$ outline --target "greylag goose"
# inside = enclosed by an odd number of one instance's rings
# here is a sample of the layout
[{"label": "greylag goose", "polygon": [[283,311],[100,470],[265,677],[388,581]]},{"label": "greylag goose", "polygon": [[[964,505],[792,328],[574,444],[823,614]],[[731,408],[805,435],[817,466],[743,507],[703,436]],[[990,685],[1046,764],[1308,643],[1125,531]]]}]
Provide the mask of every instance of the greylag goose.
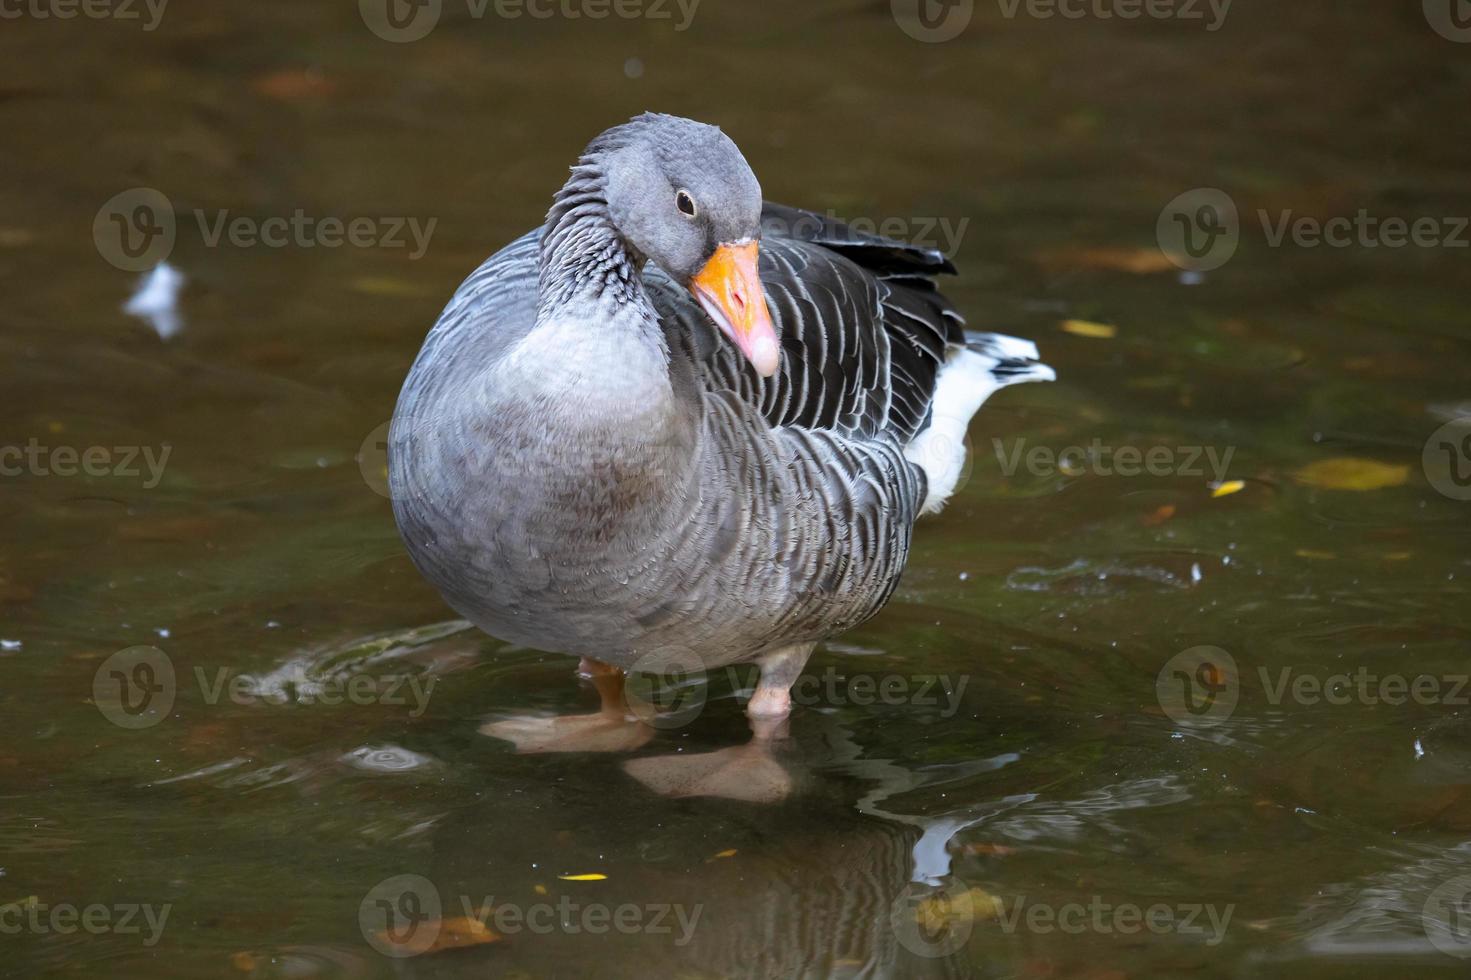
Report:
[{"label": "greylag goose", "polygon": [[431,331],[403,387],[389,437],[391,497],[398,526],[414,563],[457,612],[499,639],[578,657],[603,694],[604,712],[574,718],[504,721],[489,728],[527,751],[634,748],[649,734],[627,731],[616,678],[646,658],[694,656],[704,668],[755,661],[761,678],[746,707],[753,719],[786,716],[792,686],[817,642],[863,623],[883,606],[900,581],[916,517],[940,510],[963,470],[966,425],[988,396],[1003,385],[1053,378],[1030,342],[969,333],[932,278],[955,269],[940,252],[858,232],[818,214],[763,202],[760,185],[737,146],[716,127],[668,115],[644,114],[593,139],[556,196],[544,225],[495,253],[462,284]]}]

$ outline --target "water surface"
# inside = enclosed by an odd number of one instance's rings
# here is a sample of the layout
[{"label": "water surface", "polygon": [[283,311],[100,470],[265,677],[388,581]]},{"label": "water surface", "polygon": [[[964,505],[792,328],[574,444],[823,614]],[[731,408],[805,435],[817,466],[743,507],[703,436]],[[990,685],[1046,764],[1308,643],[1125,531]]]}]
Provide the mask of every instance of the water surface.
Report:
[{"label": "water surface", "polygon": [[[1471,868],[1471,720],[1455,679],[1468,673],[1471,512],[1422,469],[1426,440],[1471,400],[1466,248],[1273,245],[1259,217],[1467,216],[1471,49],[1431,30],[1417,5],[1238,2],[1217,31],[1189,21],[1010,17],[988,3],[953,41],[913,40],[878,0],[793,4],[705,1],[692,20],[474,17],[454,2],[427,38],[397,45],[373,35],[351,2],[169,6],[153,31],[121,19],[6,20],[1,37],[0,446],[38,446],[51,465],[0,478],[0,903],[11,903],[0,975],[137,977],[966,976],[988,978],[1465,976],[1471,941],[1455,911]],[[457,283],[490,252],[537,222],[579,148],[604,127],[649,107],[718,122],[743,146],[769,196],[953,247],[962,275],[945,286],[975,326],[1035,338],[1061,381],[1005,391],[973,424],[974,468],[950,507],[923,526],[901,591],[881,617],[817,651],[813,686],[777,752],[795,787],[778,805],[656,796],[605,756],[519,756],[478,729],[515,712],[592,710],[568,659],[510,647],[459,627],[399,547],[373,448],[424,333]],[[137,186],[164,194],[178,218],[170,263],[187,278],[172,331],[121,310],[139,276],[113,266],[92,233],[103,202]],[[447,922],[473,909],[554,907],[555,924],[395,959],[370,921],[381,884],[410,874],[429,884]],[[1165,203],[1194,188],[1224,189],[1241,213],[1239,249],[1219,268],[1191,277],[1161,260],[1155,226]],[[283,216],[434,223],[426,248],[250,244],[212,235],[222,212],[254,225]],[[174,702],[147,727],[121,727],[93,699],[109,656],[143,644],[168,656]],[[1156,692],[1175,655],[1204,645],[1231,655],[1234,711],[1190,717]],[[747,741],[737,677],[717,673],[698,719],[659,734],[638,756],[717,750]],[[1166,449],[1164,473],[1123,476],[1088,461],[1009,468],[1019,450]],[[1313,697],[1282,674],[1314,682],[1339,674],[1438,679],[1434,697]],[[139,451],[132,473],[66,476],[57,447]],[[109,924],[65,932],[38,909],[101,907]],[[636,928],[589,935],[583,911],[625,906]],[[1173,926],[1135,930],[1103,908],[1166,909]]]}]

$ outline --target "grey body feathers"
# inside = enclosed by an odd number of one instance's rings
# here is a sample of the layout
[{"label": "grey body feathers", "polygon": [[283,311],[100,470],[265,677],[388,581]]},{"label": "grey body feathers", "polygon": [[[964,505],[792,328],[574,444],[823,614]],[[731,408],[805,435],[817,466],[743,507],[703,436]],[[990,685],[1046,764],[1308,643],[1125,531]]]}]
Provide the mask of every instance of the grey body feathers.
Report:
[{"label": "grey body feathers", "polygon": [[1024,343],[965,333],[960,319],[930,278],[951,268],[939,253],[857,233],[808,212],[768,204],[763,217],[761,280],[782,341],[782,365],[775,377],[762,380],[717,332],[685,290],[651,264],[642,268],[642,296],[568,299],[566,323],[538,321],[539,229],[492,256],[462,284],[430,334],[403,389],[390,436],[390,481],[396,518],[415,563],[456,610],[494,636],[539,649],[588,656],[625,668],[649,653],[691,652],[713,667],[849,630],[879,610],[897,586],[928,488],[926,467],[905,457],[906,448],[932,424],[939,375],[959,351],[986,357],[992,387],[1051,376]]}]

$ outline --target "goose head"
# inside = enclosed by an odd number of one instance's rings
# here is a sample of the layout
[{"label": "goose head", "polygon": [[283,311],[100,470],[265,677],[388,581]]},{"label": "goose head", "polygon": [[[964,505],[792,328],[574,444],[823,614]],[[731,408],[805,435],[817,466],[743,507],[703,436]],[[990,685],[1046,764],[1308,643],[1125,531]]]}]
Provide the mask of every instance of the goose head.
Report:
[{"label": "goose head", "polygon": [[761,284],[758,267],[762,204],[760,184],[736,144],[716,127],[673,116],[646,114],[604,135],[610,150],[600,155],[608,217],[624,241],[638,256],[648,259],[689,290],[714,323],[764,378],[774,374],[778,366],[778,342]]}]

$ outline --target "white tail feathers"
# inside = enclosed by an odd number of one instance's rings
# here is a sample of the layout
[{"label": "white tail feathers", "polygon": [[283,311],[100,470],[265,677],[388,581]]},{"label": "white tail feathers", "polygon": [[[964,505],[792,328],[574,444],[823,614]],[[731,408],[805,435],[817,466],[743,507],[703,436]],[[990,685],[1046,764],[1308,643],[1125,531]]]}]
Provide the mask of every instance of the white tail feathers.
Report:
[{"label": "white tail feathers", "polygon": [[967,334],[967,347],[952,347],[937,378],[930,425],[918,434],[905,449],[905,457],[925,472],[928,490],[920,514],[938,513],[956,488],[967,458],[966,434],[971,419],[990,396],[1000,388],[1017,383],[1055,380],[1055,371],[1037,360],[1038,352],[1034,343],[998,334]]}]

